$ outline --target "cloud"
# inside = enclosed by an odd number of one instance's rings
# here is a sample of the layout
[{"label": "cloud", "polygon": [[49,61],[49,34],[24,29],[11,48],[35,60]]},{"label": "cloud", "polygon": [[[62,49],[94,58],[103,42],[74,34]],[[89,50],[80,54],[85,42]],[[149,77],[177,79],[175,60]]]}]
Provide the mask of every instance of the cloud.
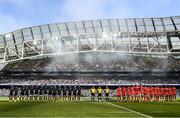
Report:
[{"label": "cloud", "polygon": [[115,18],[129,17],[131,13],[131,11],[129,7],[128,6],[128,2],[125,0],[65,0],[61,7],[59,13],[60,11],[61,16],[57,17],[56,16],[56,21],[61,20],[70,20],[68,21],[75,20],[87,20],[98,19]]},{"label": "cloud", "polygon": [[10,15],[6,15],[0,14],[0,34],[6,33],[12,31],[25,27],[31,26],[31,23],[27,21],[21,20],[16,19],[14,16]]}]

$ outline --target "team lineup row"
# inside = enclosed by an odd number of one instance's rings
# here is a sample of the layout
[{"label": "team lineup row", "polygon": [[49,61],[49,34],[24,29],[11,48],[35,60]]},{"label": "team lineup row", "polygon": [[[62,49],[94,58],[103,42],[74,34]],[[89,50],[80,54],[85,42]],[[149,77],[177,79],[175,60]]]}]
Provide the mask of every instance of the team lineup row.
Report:
[{"label": "team lineup row", "polygon": [[29,86],[15,87],[11,86],[9,94],[9,101],[78,101],[80,100],[81,92],[81,87],[79,86],[60,86],[46,86],[48,85],[40,86],[34,86],[33,85]]},{"label": "team lineup row", "polygon": [[154,87],[150,86],[133,86],[129,87],[126,87],[128,88],[122,87],[123,88],[119,87],[117,88],[116,92],[118,100],[119,101],[175,101],[176,99],[176,88],[174,87],[164,87],[158,86]]},{"label": "team lineup row", "polygon": [[[118,103],[119,102],[128,101],[175,101],[176,99],[176,88],[174,87],[162,87],[158,86],[154,87],[148,86],[138,86],[120,87],[120,86],[116,88],[116,94],[112,89],[110,90],[107,85],[106,87],[107,88],[103,89],[101,87],[97,88],[93,86],[90,90],[91,97],[91,101],[95,101],[95,98],[97,95],[98,101],[102,101],[102,97],[105,96],[105,100],[109,102],[109,96],[113,94],[109,94],[111,93],[115,93],[117,98]],[[29,86],[15,87],[11,86],[9,94],[9,100],[12,101],[80,101],[80,99],[82,92],[82,88],[79,86],[46,86],[48,85],[40,86],[36,86],[33,85]],[[86,92],[88,92],[87,89]]]}]

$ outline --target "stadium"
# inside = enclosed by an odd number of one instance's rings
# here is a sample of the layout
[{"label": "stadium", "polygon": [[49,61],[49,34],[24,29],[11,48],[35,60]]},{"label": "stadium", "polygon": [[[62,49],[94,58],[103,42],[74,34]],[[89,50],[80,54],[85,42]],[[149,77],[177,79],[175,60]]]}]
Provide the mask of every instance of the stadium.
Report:
[{"label": "stadium", "polygon": [[[82,117],[157,117],[180,117],[179,109],[180,110],[178,98],[180,94],[180,16],[174,16],[172,17],[142,18],[112,19],[91,20],[72,22],[67,22],[41,25],[20,29],[15,31],[0,35],[0,62],[1,66],[0,77],[0,94],[4,107],[12,107],[9,112],[3,112],[0,106],[0,116],[9,116],[13,115],[19,118],[21,112],[24,116],[41,116]],[[138,86],[159,87],[166,88],[175,87],[176,91],[176,101],[168,98],[158,102],[154,97],[154,101],[141,102],[140,97],[134,100],[128,101],[129,98],[123,98],[123,102],[117,102],[116,88],[121,87],[126,88],[133,86]],[[77,86],[81,88],[80,100],[76,101],[67,100],[56,103],[59,98],[49,98],[44,101],[44,97],[39,97],[38,102],[25,97],[21,103],[21,88],[26,86],[28,91],[27,95],[31,93],[31,86],[43,86],[52,87],[56,86],[67,87],[72,87]],[[103,94],[100,103],[98,97],[93,103],[90,98],[92,86],[97,90],[100,86],[104,91],[107,86],[110,90],[109,96],[110,100],[107,101]],[[11,93],[12,87],[19,89],[16,96],[20,95],[20,101],[10,99],[10,103],[7,98]],[[53,107],[55,114],[43,113]],[[108,108],[111,113],[103,113],[104,107]],[[152,108],[152,112],[148,112],[148,110],[142,109],[143,107]],[[64,106],[64,108],[59,108],[57,104]],[[76,113],[82,111],[82,115]],[[92,112],[87,110],[92,108]],[[94,114],[95,111],[102,110]],[[36,95],[34,100],[37,100]],[[176,108],[176,111],[171,110]]]}]

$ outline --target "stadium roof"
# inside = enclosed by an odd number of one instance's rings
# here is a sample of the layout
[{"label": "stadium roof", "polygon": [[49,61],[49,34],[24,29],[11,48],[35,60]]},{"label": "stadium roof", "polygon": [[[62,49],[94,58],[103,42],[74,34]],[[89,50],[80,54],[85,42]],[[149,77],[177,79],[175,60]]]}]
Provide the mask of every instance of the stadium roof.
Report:
[{"label": "stadium roof", "polygon": [[93,20],[59,23],[49,24],[20,29],[13,32],[8,33],[0,35],[0,56],[1,60],[0,63],[18,60],[27,58],[31,58],[35,56],[54,55],[58,54],[83,52],[92,51],[98,51],[126,53],[151,54],[160,54],[158,55],[167,54],[180,54],[180,16],[173,16],[175,17],[153,18],[140,18],[118,19],[113,19]]}]

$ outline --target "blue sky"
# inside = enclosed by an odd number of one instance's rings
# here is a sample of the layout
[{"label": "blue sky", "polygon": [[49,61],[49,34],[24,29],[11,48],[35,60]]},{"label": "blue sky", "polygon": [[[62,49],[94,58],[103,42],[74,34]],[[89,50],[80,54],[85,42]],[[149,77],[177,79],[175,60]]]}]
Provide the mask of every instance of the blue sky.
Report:
[{"label": "blue sky", "polygon": [[52,23],[70,21],[87,20],[98,19],[117,18],[146,17],[150,17],[171,16],[175,16],[180,15],[180,0],[0,0],[0,34],[16,30],[17,29],[37,25]]}]

